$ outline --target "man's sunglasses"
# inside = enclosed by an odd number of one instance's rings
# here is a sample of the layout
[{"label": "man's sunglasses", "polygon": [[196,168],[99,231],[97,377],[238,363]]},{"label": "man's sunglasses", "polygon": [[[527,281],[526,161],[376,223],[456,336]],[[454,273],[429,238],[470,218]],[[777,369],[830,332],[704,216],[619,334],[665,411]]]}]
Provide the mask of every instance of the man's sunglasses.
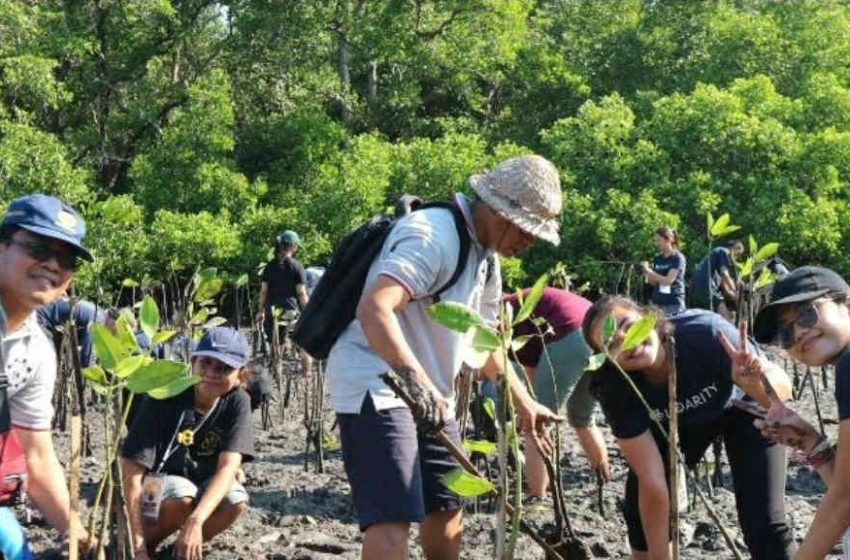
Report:
[{"label": "man's sunglasses", "polygon": [[55,257],[59,266],[66,270],[75,271],[78,265],[78,256],[73,252],[61,249],[55,249],[51,246],[45,243],[38,241],[24,241],[12,238],[9,242],[22,248],[29,257],[39,262],[46,262]]},{"label": "man's sunglasses", "polygon": [[811,328],[819,321],[819,315],[816,304],[827,299],[835,301],[841,301],[835,297],[828,297],[826,298],[821,298],[803,303],[797,306],[797,312],[793,322],[789,323],[780,324],[777,329],[777,341],[784,350],[792,347],[796,341],[795,326],[796,325],[802,328]]}]

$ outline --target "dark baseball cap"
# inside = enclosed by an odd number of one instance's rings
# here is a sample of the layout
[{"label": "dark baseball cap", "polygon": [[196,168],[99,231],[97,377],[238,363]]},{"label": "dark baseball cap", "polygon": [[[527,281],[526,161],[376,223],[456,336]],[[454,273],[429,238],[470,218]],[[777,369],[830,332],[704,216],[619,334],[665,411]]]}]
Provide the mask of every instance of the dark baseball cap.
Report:
[{"label": "dark baseball cap", "polygon": [[770,295],[770,303],[761,309],[756,316],[753,327],[754,335],[757,341],[763,343],[772,341],[776,338],[777,324],[776,314],[779,307],[784,304],[799,303],[812,300],[829,293],[838,293],[850,295],[850,287],[840,275],[831,269],[814,266],[804,266],[794,270],[774,283]]},{"label": "dark baseball cap", "polygon": [[191,356],[208,356],[216,359],[234,368],[239,368],[246,365],[250,360],[250,350],[246,339],[240,332],[228,327],[213,327],[204,333]]},{"label": "dark baseball cap", "polygon": [[13,225],[42,236],[60,240],[72,246],[79,256],[89,261],[93,261],[93,257],[83,244],[86,231],[86,226],[84,221],[75,210],[55,197],[42,194],[34,194],[15,199],[11,202],[1,222],[0,226]]},{"label": "dark baseball cap", "polygon": [[277,241],[279,245],[300,246],[300,239],[297,233],[291,230],[286,230],[279,235]]}]

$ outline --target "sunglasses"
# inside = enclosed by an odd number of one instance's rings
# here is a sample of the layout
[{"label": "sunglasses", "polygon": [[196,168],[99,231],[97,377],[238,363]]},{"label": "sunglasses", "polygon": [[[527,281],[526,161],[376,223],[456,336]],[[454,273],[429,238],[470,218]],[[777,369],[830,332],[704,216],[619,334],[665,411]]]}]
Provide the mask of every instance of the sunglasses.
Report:
[{"label": "sunglasses", "polygon": [[779,325],[777,329],[777,341],[784,350],[792,347],[796,340],[795,325],[804,328],[811,328],[819,321],[819,315],[816,304],[827,300],[837,301],[837,298],[818,298],[818,299],[806,302],[797,306],[795,319],[790,323],[784,323]]},{"label": "sunglasses", "polygon": [[66,270],[75,271],[79,262],[77,255],[72,252],[61,249],[56,249],[45,243],[38,241],[24,241],[12,238],[8,243],[16,245],[24,250],[29,257],[41,263],[46,262],[55,257],[60,267]]}]

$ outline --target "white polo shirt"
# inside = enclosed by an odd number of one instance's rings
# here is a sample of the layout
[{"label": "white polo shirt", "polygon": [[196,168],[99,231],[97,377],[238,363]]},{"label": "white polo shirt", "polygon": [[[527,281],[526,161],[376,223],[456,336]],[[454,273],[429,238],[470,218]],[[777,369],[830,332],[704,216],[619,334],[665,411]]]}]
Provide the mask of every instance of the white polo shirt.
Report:
[{"label": "white polo shirt", "polygon": [[[405,339],[450,409],[454,407],[454,379],[461,367],[464,351],[463,335],[435,323],[426,312],[432,301],[431,295],[449,282],[457,266],[460,242],[452,213],[447,209],[433,208],[413,212],[398,221],[391,231],[379,255],[369,270],[365,284],[367,288],[380,274],[391,277],[404,287],[412,299],[397,315]],[[380,379],[379,375],[391,368],[368,345],[360,323],[356,318],[343,333],[331,350],[327,364],[331,402],[337,413],[359,413],[366,394],[371,394],[376,410],[405,406]],[[458,193],[454,199],[463,214],[471,237],[468,261],[456,283],[441,294],[441,300],[464,303],[477,310],[488,323],[495,324],[501,295],[501,278],[497,259],[491,259],[495,264],[487,280],[487,260],[494,252],[478,243],[472,223],[470,201]]]}]

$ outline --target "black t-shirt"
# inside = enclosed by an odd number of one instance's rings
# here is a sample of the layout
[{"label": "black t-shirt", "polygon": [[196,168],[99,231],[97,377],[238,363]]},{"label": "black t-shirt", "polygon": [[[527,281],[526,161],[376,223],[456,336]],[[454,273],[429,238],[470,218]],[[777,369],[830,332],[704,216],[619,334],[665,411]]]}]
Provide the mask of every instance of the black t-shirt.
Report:
[{"label": "black t-shirt", "polygon": [[[730,274],[734,274],[734,264],[732,259],[730,250],[725,247],[714,247],[710,254],[710,264],[711,274],[710,285],[712,294],[717,293],[720,285],[720,274],[722,269],[726,268]],[[692,289],[701,293],[709,294],[709,265],[708,267],[709,257],[704,257],[698,264],[694,271],[692,279]]]},{"label": "black t-shirt", "polygon": [[678,304],[682,310],[685,308],[685,293],[684,278],[686,266],[686,258],[681,252],[677,251],[667,256],[660,253],[654,257],[652,264],[652,270],[662,276],[667,276],[669,269],[677,269],[678,273],[673,283],[668,286],[662,286],[658,285],[654,286],[652,297],[652,303],[661,306],[666,306]]},{"label": "black t-shirt", "polygon": [[[176,450],[165,462],[161,472],[185,477],[197,483],[203,482],[215,473],[218,461],[218,455],[222,452],[236,452],[241,454],[243,463],[251,461],[254,455],[253,431],[249,395],[238,387],[221,397],[205,422],[194,434],[194,443],[188,448],[179,444],[175,436],[174,445]],[[169,399],[159,400],[145,397],[134,419],[121,451],[122,457],[135,460],[150,470],[155,470],[166,453],[170,442],[181,424],[181,419],[194,414],[192,425],[197,426],[203,418],[194,411],[194,389],[190,388],[182,393]]]},{"label": "black t-shirt", "polygon": [[850,417],[850,346],[848,346],[841,353],[835,367],[835,398],[838,406],[839,418],[842,421]]},{"label": "black t-shirt", "polygon": [[[721,331],[736,348],[739,342],[739,333],[733,325],[717,314],[702,310],[689,310],[667,319],[673,324],[676,344],[677,390],[680,426],[708,424],[725,412],[734,387],[738,397],[744,395],[731,381],[731,361],[716,337]],[[615,436],[624,439],[639,436],[654,425],[645,408],[619,371],[610,366],[605,366],[594,375],[591,384],[591,392],[598,399]],[[628,372],[630,376],[666,427],[667,421],[668,399],[667,384],[650,384],[640,372]],[[762,357],[762,351],[751,338],[748,344]]]},{"label": "black t-shirt", "polygon": [[275,259],[266,264],[260,280],[268,285],[268,293],[266,303],[267,308],[272,306],[279,307],[285,310],[295,310],[299,309],[296,293],[296,285],[301,284],[306,284],[306,276],[303,266],[295,259],[291,257],[285,257],[282,262]]}]

